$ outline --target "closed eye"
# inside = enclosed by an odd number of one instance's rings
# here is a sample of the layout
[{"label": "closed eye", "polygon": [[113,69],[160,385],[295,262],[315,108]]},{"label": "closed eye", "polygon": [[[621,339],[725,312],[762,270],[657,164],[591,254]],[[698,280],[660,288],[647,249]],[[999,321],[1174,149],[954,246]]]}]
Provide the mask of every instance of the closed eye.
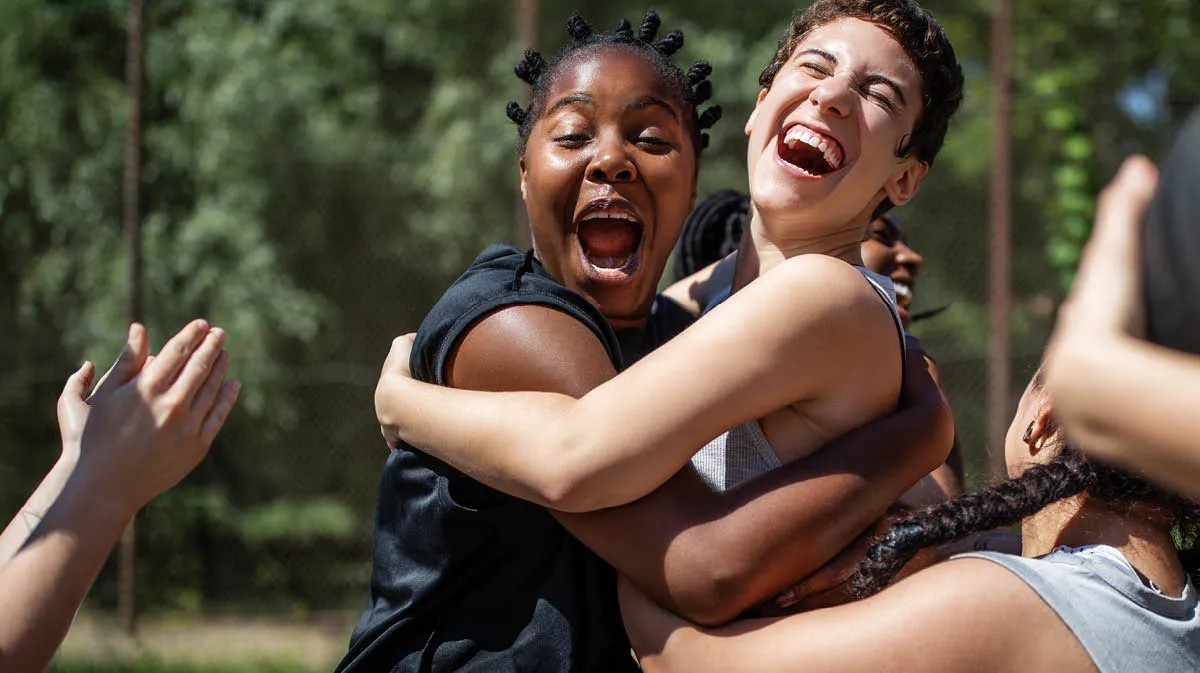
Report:
[{"label": "closed eye", "polygon": [[581,146],[589,141],[590,137],[588,135],[577,133],[572,133],[556,136],[552,139],[557,143],[569,147]]}]

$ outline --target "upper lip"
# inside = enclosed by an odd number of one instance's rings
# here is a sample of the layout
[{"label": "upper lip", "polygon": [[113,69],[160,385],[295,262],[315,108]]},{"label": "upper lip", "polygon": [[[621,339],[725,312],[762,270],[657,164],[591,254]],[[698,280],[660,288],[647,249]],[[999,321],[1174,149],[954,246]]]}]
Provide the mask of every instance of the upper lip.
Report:
[{"label": "upper lip", "polygon": [[842,160],[839,168],[843,166],[847,163],[847,153],[841,141],[829,130],[818,125],[802,121],[793,121],[785,123],[779,134],[780,142],[782,143],[791,129],[796,126],[801,126],[810,131],[826,139],[835,145]]},{"label": "upper lip", "polygon": [[588,216],[611,215],[624,215],[636,223],[641,224],[642,219],[631,202],[610,197],[603,197],[592,200],[583,207],[575,217],[576,224],[591,218]]}]

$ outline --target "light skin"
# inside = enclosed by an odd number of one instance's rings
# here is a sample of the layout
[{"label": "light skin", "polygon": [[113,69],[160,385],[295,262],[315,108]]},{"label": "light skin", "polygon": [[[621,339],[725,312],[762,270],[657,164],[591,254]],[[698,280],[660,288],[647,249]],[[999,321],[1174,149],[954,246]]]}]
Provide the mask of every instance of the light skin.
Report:
[{"label": "light skin", "polygon": [[[626,383],[603,387],[615,373],[602,348],[586,328],[560,313],[534,305],[505,309],[482,320],[467,333],[455,353],[449,376],[451,389],[421,385],[406,378],[408,343],[398,340],[377,389],[376,410],[393,444],[405,426],[406,439],[489,485],[551,508],[569,531],[662,602],[702,622],[723,622],[812,572],[843,549],[905,489],[943,460],[952,434],[952,420],[919,357],[909,365],[914,389],[903,411],[818,452],[820,445],[895,408],[900,377],[900,351],[894,324],[877,296],[853,269],[829,255],[808,255],[770,275],[669,345],[675,353],[659,351],[626,372]],[[728,495],[712,494],[686,464],[697,447],[726,428],[759,418],[775,446],[791,448],[797,461]],[[856,351],[850,370],[814,360],[799,377],[800,364],[778,354],[819,350],[832,341]],[[530,186],[545,184],[534,172],[547,164],[529,158],[556,137],[540,133],[536,122],[523,165],[526,203],[543,199]],[[587,142],[576,149],[600,159],[596,147],[611,147],[638,170],[627,173],[635,182],[649,179],[636,143]],[[590,412],[569,412],[586,423],[573,427],[553,419],[591,390]],[[694,362],[713,362],[712,351],[731,355],[706,381],[694,380]],[[575,76],[560,78],[548,100],[574,96],[582,82]],[[769,310],[785,296],[821,297],[801,310]],[[561,216],[544,225],[538,213],[563,210],[529,208],[534,227],[553,232]],[[760,325],[761,347],[747,348],[743,324]],[[446,413],[453,415],[454,437],[439,436]],[[651,422],[645,410],[660,406],[669,419]],[[727,390],[748,390],[747,396],[731,407]],[[627,87],[638,82],[632,71],[613,79]],[[580,193],[601,174],[583,171]],[[617,122],[600,115],[590,122],[598,129]],[[797,423],[794,418],[809,412],[822,423]],[[505,396],[484,395],[468,391],[525,391]],[[688,400],[688,404],[662,405],[661,399]],[[638,89],[625,96],[633,101],[645,95]],[[608,304],[591,295],[607,316]],[[551,423],[530,422],[531,413]],[[603,180],[621,174],[605,169]],[[862,198],[885,193],[880,186]],[[661,392],[664,381],[678,389]],[[666,197],[652,188],[657,203]]]},{"label": "light skin", "polygon": [[180,481],[205,455],[234,405],[240,388],[236,381],[225,381],[230,359],[223,348],[225,333],[196,320],[171,339],[150,363],[144,327],[132,325],[125,352],[89,397],[88,392],[96,369],[88,362],[69,379],[57,406],[63,439],[62,481],[46,480],[25,508],[45,509],[31,532],[21,514],[3,534],[17,549],[0,567],[0,593],[8,607],[0,619],[0,669],[19,672],[44,670],[66,633],[77,610],[113,546],[141,506]]},{"label": "light skin", "polygon": [[[779,670],[866,671],[1089,672],[1098,670],[1068,628],[1031,588],[1010,571],[984,559],[957,559],[917,573],[865,601],[779,619],[745,620],[716,630],[696,627],[660,608],[627,582],[619,586],[623,617],[644,671],[774,671]],[[1060,545],[1109,544],[1121,551],[1134,567],[1171,595],[1181,595],[1186,578],[1165,526],[1132,513],[1121,515],[1081,494],[1048,507],[1023,521],[1023,556],[1040,556]],[[1005,442],[1009,474],[1016,476],[1032,465],[1048,463],[1059,450],[1048,397],[1031,386],[1023,397]],[[1034,429],[1027,442],[1021,438],[1031,423]]]},{"label": "light skin", "polygon": [[[514,393],[497,397],[411,384],[397,397],[407,404],[376,404],[384,426],[395,426],[398,436],[501,491],[562,511],[589,511],[627,504],[664,484],[704,444],[728,428],[757,420],[783,463],[802,457],[847,431],[890,413],[899,394],[900,349],[892,319],[874,291],[846,261],[859,262],[858,249],[871,209],[888,194],[905,201],[904,186],[918,184],[916,160],[895,158],[893,151],[918,114],[899,100],[919,99],[919,79],[901,46],[873,23],[844,19],[813,30],[763,95],[748,122],[752,184],[754,202],[772,218],[780,201],[789,208],[781,216],[793,222],[781,236],[758,224],[752,238],[760,276],[668,344],[578,400],[566,395]],[[824,129],[844,147],[840,169],[823,176],[807,176],[777,155],[785,131],[797,123]],[[814,205],[826,203],[835,212],[857,195],[859,207],[836,226]],[[796,209],[808,212],[808,220],[793,220]],[[840,242],[843,237],[854,243],[847,252]],[[876,79],[894,84],[862,85]],[[693,365],[710,359],[703,371]]]},{"label": "light skin", "polygon": [[1094,232],[1083,254],[1075,285],[1061,311],[1050,345],[1047,363],[1047,384],[1059,402],[1059,413],[1065,428],[1097,457],[1143,473],[1164,485],[1190,497],[1200,497],[1200,455],[1195,446],[1200,430],[1192,402],[1200,395],[1200,357],[1160,347],[1144,340],[1140,275],[1141,223],[1157,184],[1157,171],[1145,157],[1134,157],[1126,161],[1115,178],[1100,195]]}]

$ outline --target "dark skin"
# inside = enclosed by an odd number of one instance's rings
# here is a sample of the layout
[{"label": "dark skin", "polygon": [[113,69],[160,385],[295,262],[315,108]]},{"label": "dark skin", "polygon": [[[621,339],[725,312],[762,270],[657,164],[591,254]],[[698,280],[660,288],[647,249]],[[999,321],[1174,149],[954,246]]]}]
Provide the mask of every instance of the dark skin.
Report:
[{"label": "dark skin", "polygon": [[[943,460],[953,431],[948,407],[926,372],[919,351],[910,361],[902,412],[853,432],[818,451],[726,493],[713,493],[688,466],[652,494],[622,507],[581,514],[554,513],[565,528],[661,604],[699,624],[721,624],[785,590],[826,563],[854,541],[909,486]],[[522,162],[522,188],[535,236],[535,250],[546,268],[568,287],[584,293],[621,327],[640,324],[678,230],[695,197],[695,153],[681,110],[665,110],[659,105],[627,105],[659,91],[646,81],[655,71],[637,56],[615,51],[565,68],[548,98],[547,115],[535,123]],[[487,391],[545,391],[580,396],[617,374],[605,350],[588,328],[563,313],[543,306],[525,305],[501,309],[478,322],[464,335],[452,357],[447,378],[451,387]],[[614,196],[627,202],[646,228],[643,265],[630,281],[615,284],[593,283],[573,251],[574,218],[594,199]],[[593,102],[554,103],[582,92]],[[593,65],[603,58],[603,78]],[[646,143],[647,136],[669,144]]]}]

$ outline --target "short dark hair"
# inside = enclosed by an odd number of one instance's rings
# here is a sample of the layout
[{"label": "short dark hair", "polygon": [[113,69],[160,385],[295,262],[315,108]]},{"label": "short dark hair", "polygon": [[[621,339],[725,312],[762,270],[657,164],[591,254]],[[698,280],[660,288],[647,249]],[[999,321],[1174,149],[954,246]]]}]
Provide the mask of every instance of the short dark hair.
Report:
[{"label": "short dark hair", "polygon": [[661,20],[656,12],[646,12],[636,32],[628,19],[622,19],[612,34],[597,33],[590,24],[579,15],[573,15],[567,20],[566,29],[573,41],[557,52],[548,63],[539,52],[527,49],[522,60],[514,69],[518,77],[532,86],[530,105],[523,110],[516,101],[509,102],[506,111],[509,118],[518,125],[518,153],[523,155],[532,126],[545,110],[546,97],[560,69],[583,53],[604,49],[622,49],[640,55],[657,68],[660,76],[675,100],[686,113],[690,111],[691,136],[698,155],[708,143],[708,135],[705,130],[712,127],[721,117],[721,107],[714,105],[700,113],[698,108],[712,97],[712,85],[708,78],[713,69],[706,61],[697,61],[685,72],[672,62],[671,56],[683,46],[684,34],[676,29],[656,39]]},{"label": "short dark hair", "polygon": [[[944,142],[950,120],[962,102],[964,78],[951,43],[939,23],[925,10],[912,0],[817,0],[793,20],[784,36],[780,39],[777,51],[760,76],[759,81],[764,88],[770,88],[781,67],[789,61],[797,46],[811,30],[840,19],[854,18],[875,24],[892,35],[912,60],[921,76],[923,97],[921,112],[910,135],[897,149],[897,157],[913,156],[925,164],[932,165]],[[893,206],[886,198],[871,219],[877,218]]]}]

